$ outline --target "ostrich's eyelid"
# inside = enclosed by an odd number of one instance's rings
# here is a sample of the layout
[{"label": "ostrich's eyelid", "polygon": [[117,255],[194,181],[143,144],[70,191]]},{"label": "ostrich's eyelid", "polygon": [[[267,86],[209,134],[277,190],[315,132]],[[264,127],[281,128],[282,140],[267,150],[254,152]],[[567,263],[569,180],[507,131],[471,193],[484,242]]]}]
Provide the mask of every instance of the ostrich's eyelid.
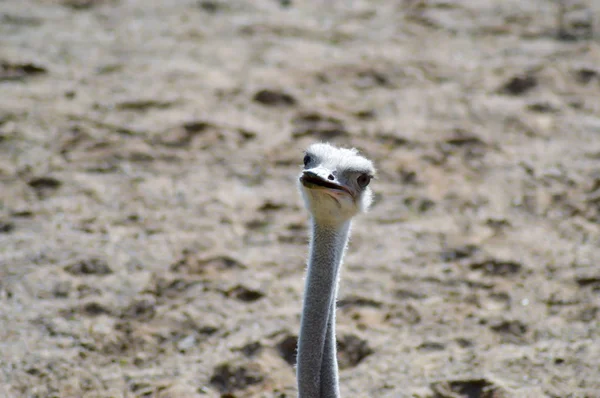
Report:
[{"label": "ostrich's eyelid", "polygon": [[310,157],[310,161],[311,163],[320,161],[319,160],[319,157],[313,153],[309,152],[305,152],[304,155],[304,157],[308,156]]}]

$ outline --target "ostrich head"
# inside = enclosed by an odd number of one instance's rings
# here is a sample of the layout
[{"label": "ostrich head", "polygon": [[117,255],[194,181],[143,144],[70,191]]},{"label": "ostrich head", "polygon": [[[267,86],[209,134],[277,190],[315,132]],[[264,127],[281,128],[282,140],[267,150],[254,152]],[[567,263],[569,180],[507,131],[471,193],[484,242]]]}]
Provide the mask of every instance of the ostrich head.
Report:
[{"label": "ostrich head", "polygon": [[375,169],[371,161],[361,156],[356,149],[337,148],[326,143],[316,143],[306,149],[304,159],[304,167],[299,177],[299,186],[307,208],[312,215],[316,222],[334,225],[348,221],[355,215],[368,209],[372,201],[372,192],[368,186],[375,173]]}]

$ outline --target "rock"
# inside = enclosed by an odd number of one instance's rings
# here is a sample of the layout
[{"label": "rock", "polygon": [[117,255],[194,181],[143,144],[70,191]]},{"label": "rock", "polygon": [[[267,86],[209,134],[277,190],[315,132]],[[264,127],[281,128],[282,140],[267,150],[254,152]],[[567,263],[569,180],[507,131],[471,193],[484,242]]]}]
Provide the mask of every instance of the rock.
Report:
[{"label": "rock", "polygon": [[277,348],[280,355],[286,362],[292,366],[295,366],[297,362],[297,352],[298,336],[292,335],[287,335],[277,344]]},{"label": "rock", "polygon": [[297,102],[295,98],[289,94],[282,91],[274,90],[264,89],[257,92],[253,97],[254,101],[266,106],[270,106],[275,107],[275,106],[288,107],[295,105]]},{"label": "rock", "polygon": [[90,259],[85,259],[73,264],[69,265],[64,268],[65,271],[73,275],[92,275],[103,276],[108,275],[113,273],[112,269],[108,265],[107,263],[102,260],[95,258],[88,258]]},{"label": "rock", "polygon": [[511,78],[501,87],[500,91],[505,94],[514,95],[520,95],[525,93],[531,90],[537,86],[538,82],[537,78],[533,76],[528,74],[518,75]]},{"label": "rock", "polygon": [[196,345],[196,339],[194,335],[189,335],[181,339],[177,344],[177,349],[182,352],[188,351]]}]

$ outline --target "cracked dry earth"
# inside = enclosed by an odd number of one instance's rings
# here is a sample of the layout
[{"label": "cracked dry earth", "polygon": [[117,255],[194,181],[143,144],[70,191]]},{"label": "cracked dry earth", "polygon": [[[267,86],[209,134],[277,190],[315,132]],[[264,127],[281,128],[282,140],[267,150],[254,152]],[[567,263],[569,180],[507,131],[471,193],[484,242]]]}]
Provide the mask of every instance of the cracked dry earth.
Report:
[{"label": "cracked dry earth", "polygon": [[359,148],[378,165],[379,178],[372,183],[377,198],[371,212],[356,220],[342,275],[337,321],[343,397],[489,398],[494,397],[600,397],[600,40],[587,19],[594,3],[566,3],[562,32],[557,32],[557,4],[549,1],[315,1],[3,0],[0,11],[0,397],[295,397],[294,361],[307,245],[308,221],[295,185],[305,146],[319,140]]}]

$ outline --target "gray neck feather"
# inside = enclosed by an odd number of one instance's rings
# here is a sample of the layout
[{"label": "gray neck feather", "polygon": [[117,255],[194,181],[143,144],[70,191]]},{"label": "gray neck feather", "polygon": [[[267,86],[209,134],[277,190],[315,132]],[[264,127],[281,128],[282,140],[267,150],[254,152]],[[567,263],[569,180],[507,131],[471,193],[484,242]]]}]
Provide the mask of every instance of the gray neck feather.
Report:
[{"label": "gray neck feather", "polygon": [[299,398],[339,398],[338,375],[338,369],[336,355],[335,326],[335,313],[339,272],[350,231],[351,221],[349,220],[339,225],[319,225],[313,218],[310,252],[304,295],[304,300],[298,346],[297,371]]}]

